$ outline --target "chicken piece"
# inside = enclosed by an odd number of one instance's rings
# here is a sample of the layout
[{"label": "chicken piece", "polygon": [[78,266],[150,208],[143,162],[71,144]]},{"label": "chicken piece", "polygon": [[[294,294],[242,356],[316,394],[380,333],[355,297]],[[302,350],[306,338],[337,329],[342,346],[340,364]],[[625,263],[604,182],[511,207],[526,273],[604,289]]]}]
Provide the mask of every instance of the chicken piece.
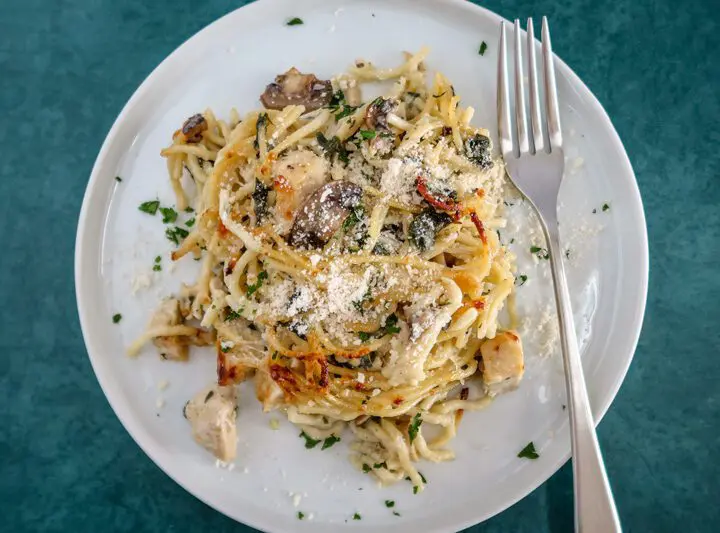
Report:
[{"label": "chicken piece", "polygon": [[224,387],[213,384],[202,390],[185,405],[184,415],[191,425],[194,440],[219,459],[225,462],[231,462],[236,456],[237,433],[236,421],[237,409],[236,392],[234,386]]},{"label": "chicken piece", "polygon": [[510,330],[498,333],[493,339],[485,340],[480,349],[482,360],[482,376],[487,393],[491,396],[516,388],[522,378],[524,371],[524,362],[522,345],[519,336]]},{"label": "chicken piece", "polygon": [[282,389],[271,377],[267,369],[257,371],[254,379],[257,399],[263,406],[263,411],[268,412],[277,408],[284,404],[285,395]]},{"label": "chicken piece", "polygon": [[[167,360],[184,361],[188,359],[189,345],[204,346],[214,343],[214,333],[196,327],[196,334],[189,335],[158,336],[152,341],[158,350],[161,357]],[[150,321],[149,329],[160,328],[166,326],[176,326],[184,324],[183,307],[176,298],[168,298],[162,302]]]},{"label": "chicken piece", "polygon": [[329,173],[329,164],[326,159],[309,150],[299,150],[290,152],[278,160],[274,166],[276,201],[275,206],[278,232],[282,235],[286,234],[291,228],[296,212],[305,199],[325,183]]}]

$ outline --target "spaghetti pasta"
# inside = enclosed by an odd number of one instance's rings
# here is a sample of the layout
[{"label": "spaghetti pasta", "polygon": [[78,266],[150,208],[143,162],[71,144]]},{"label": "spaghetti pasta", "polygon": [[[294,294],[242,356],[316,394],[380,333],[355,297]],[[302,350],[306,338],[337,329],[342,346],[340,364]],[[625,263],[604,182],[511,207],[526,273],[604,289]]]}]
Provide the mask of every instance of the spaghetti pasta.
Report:
[{"label": "spaghetti pasta", "polygon": [[[473,108],[463,108],[449,80],[437,73],[432,87],[425,86],[425,48],[394,69],[379,69],[361,60],[348,72],[327,83],[293,69],[272,83],[273,99],[294,102],[282,108],[252,111],[243,118],[233,109],[228,123],[217,119],[210,110],[190,118],[164,151],[178,208],[190,202],[198,220],[172,257],[203,256],[198,282],[174,298],[182,318],[153,319],[150,328],[129,348],[134,354],[144,342],[176,336],[178,342],[192,343],[199,330],[215,336],[219,386],[230,387],[254,375],[257,395],[265,410],[280,409],[312,439],[336,438],[346,425],[355,433],[351,462],[385,484],[408,478],[419,492],[424,482],[415,465],[417,460],[447,461],[455,455],[444,446],[456,433],[463,411],[484,408],[503,382],[516,384],[522,374],[522,349],[515,333],[496,338],[493,351],[480,349],[501,330],[498,317],[514,286],[514,256],[501,245],[492,228],[502,227],[504,168],[492,155],[487,131],[469,126]],[[388,94],[362,103],[361,82],[396,80]],[[490,367],[493,387],[479,387],[469,400],[465,382],[483,385]],[[282,94],[289,86],[312,93],[305,104],[300,93]],[[423,429],[434,424],[442,430],[432,439]],[[183,171],[193,183],[192,191],[183,187]]]}]

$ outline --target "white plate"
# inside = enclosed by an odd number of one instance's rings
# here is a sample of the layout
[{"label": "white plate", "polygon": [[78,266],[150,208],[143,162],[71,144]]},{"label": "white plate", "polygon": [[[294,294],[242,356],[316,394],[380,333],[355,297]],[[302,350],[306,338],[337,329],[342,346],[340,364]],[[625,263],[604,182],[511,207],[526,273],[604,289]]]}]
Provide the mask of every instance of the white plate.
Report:
[{"label": "white plate", "polygon": [[[458,459],[450,463],[420,466],[429,482],[425,493],[413,495],[408,483],[382,490],[347,463],[347,439],[329,450],[305,450],[295,428],[283,420],[279,431],[271,430],[251,392],[243,389],[239,421],[240,444],[235,470],[217,469],[212,458],[194,443],[181,412],[185,400],[214,377],[214,357],[200,353],[188,364],[163,363],[149,349],[134,361],[124,356],[124,347],[141,331],[158,299],[194,277],[196,264],[188,257],[171,273],[161,222],[137,211],[138,203],[158,196],[167,205],[174,201],[159,150],[169,142],[172,132],[191,114],[209,107],[225,117],[233,105],[243,112],[258,106],[258,95],[274,75],[293,65],[324,78],[343,70],[358,56],[386,65],[398,64],[401,51],[430,45],[429,69],[442,69],[464,100],[478,111],[473,123],[494,129],[496,48],[499,17],[467,2],[419,0],[349,2],[265,0],[237,10],[204,29],[168,57],[142,84],[115,122],[97,158],[85,196],[77,233],[76,282],[79,313],[88,351],[97,377],[115,412],[135,440],[164,471],[194,495],[229,516],[263,530],[333,532],[343,526],[376,531],[454,531],[486,519],[514,503],[547,479],[570,456],[561,361],[556,355],[541,357],[546,332],[538,322],[552,302],[546,264],[533,265],[528,250],[533,234],[506,232],[530,281],[517,291],[520,310],[538,331],[526,333],[527,374],[519,390],[500,398],[484,412],[468,413],[453,444]],[[566,64],[557,61],[557,78],[570,167],[561,195],[563,232],[571,248],[570,279],[591,402],[597,420],[606,412],[628,369],[640,330],[646,297],[648,269],[647,238],[641,202],[632,170],[620,140],[599,103]],[[536,461],[517,459],[516,453],[532,439],[542,456]],[[151,276],[153,286],[131,295],[131,280],[139,274]],[[151,273],[154,256],[163,255],[163,273]],[[511,208],[515,226],[523,219],[524,205]],[[305,25],[289,27],[283,23],[293,16],[303,17]],[[395,499],[398,518],[382,502]],[[476,52],[483,39],[490,46],[483,57]],[[303,495],[299,506],[294,508],[290,492]],[[123,320],[114,326],[111,315],[122,312]],[[167,390],[157,390],[160,380],[170,381]],[[298,509],[314,520],[297,520]],[[598,208],[606,201],[612,206],[607,213]],[[350,519],[358,511],[362,521]]]}]

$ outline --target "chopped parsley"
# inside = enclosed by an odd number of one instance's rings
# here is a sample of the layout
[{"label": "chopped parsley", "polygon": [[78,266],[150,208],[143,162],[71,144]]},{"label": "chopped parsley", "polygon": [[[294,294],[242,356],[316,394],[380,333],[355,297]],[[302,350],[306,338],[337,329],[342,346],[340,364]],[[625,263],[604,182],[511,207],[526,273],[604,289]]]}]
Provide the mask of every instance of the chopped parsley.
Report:
[{"label": "chopped parsley", "polygon": [[375,463],[373,466],[374,469],[385,468],[387,468],[387,466],[386,462],[381,462],[383,463]]},{"label": "chopped parsley", "polygon": [[420,472],[418,472],[419,475],[421,479],[424,484],[427,484],[427,481],[423,474]]},{"label": "chopped parsley", "polygon": [[113,323],[117,324],[118,323],[121,321],[122,317],[122,315],[118,313],[114,315],[113,315],[112,319]]},{"label": "chopped parsley", "polygon": [[185,224],[187,227],[191,227],[194,226],[196,220],[194,219],[196,218],[193,218],[186,221]]},{"label": "chopped parsley", "polygon": [[610,209],[610,205],[608,203],[604,203],[602,206],[602,211],[605,212],[609,210]]},{"label": "chopped parsley", "polygon": [[159,199],[154,201],[150,201],[144,202],[139,206],[139,210],[146,213],[151,215],[155,215],[160,205]]},{"label": "chopped parsley", "polygon": [[227,353],[230,349],[230,345],[225,344],[221,344],[221,350],[223,353]]},{"label": "chopped parsley", "polygon": [[115,179],[118,182],[122,182],[122,178],[118,176],[116,176]]},{"label": "chopped parsley", "polygon": [[194,210],[190,205],[183,210],[187,213],[193,213],[194,211]]},{"label": "chopped parsley", "polygon": [[331,437],[326,438],[323,442],[321,449],[322,450],[324,450],[333,446],[333,445],[341,440],[340,438],[334,435],[329,436]]},{"label": "chopped parsley", "polygon": [[537,453],[533,442],[531,441],[518,453],[517,457],[521,458],[534,459],[532,460],[539,458],[539,454]]},{"label": "chopped parsley", "polygon": [[342,142],[337,136],[333,136],[331,139],[327,139],[322,133],[317,133],[316,139],[326,156],[331,160],[336,155],[339,160],[345,163],[349,162],[348,154]]},{"label": "chopped parsley", "polygon": [[298,510],[297,517],[299,520],[303,520],[304,516],[305,516],[303,512]]},{"label": "chopped parsley", "polygon": [[256,283],[249,285],[246,291],[246,294],[248,298],[252,296],[262,285],[264,280],[268,279],[268,273],[263,270],[258,274]]},{"label": "chopped parsley", "polygon": [[318,444],[322,441],[320,439],[316,440],[309,436],[303,431],[302,431],[299,436],[304,438],[305,440],[305,448],[310,449],[314,448]]},{"label": "chopped parsley", "polygon": [[241,318],[242,318],[242,310],[238,311],[233,310],[233,309],[229,307],[228,306],[226,315],[224,320],[225,322],[235,320]]},{"label": "chopped parsley", "polygon": [[155,263],[160,263],[162,259],[161,256],[158,255],[154,260]]},{"label": "chopped parsley", "polygon": [[300,18],[298,17],[294,17],[286,22],[287,27],[288,26],[303,25],[304,21]]},{"label": "chopped parsley", "polygon": [[485,53],[488,47],[487,43],[484,41],[483,40],[479,47],[478,52],[479,55],[483,56]]},{"label": "chopped parsley", "polygon": [[387,508],[391,508],[395,506],[395,502],[392,500],[385,500],[385,505]]},{"label": "chopped parsley", "polygon": [[178,215],[176,211],[172,208],[159,207],[159,208],[163,218],[163,223],[172,223],[176,221]]},{"label": "chopped parsley", "polygon": [[362,469],[364,473],[367,473],[371,471],[371,467],[367,464],[365,462],[362,466]]},{"label": "chopped parsley", "polygon": [[367,342],[371,337],[370,333],[364,332],[358,332],[358,336],[362,342]]},{"label": "chopped parsley", "polygon": [[[520,274],[516,280],[516,282],[517,286],[521,286],[525,284],[528,278],[528,276],[524,274]],[[518,282],[519,280],[519,284]]]},{"label": "chopped parsley", "polygon": [[389,315],[385,322],[383,329],[385,334],[392,334],[399,333],[401,329],[397,326],[398,318],[394,313]]},{"label": "chopped parsley", "polygon": [[545,259],[545,260],[549,259],[549,253],[547,249],[535,246],[531,246],[530,249],[530,253],[535,255],[540,259]]},{"label": "chopped parsley", "polygon": [[372,130],[360,130],[359,132],[362,139],[367,140],[368,140],[372,139],[376,137],[376,131]]},{"label": "chopped parsley", "polygon": [[412,443],[417,436],[420,427],[422,423],[422,419],[420,413],[417,413],[413,418],[408,428],[408,432],[410,443]]},{"label": "chopped parsley", "polygon": [[154,264],[152,270],[156,272],[163,270],[160,264]]},{"label": "chopped parsley", "polygon": [[419,487],[417,486],[413,486],[413,494],[417,494],[418,493]]},{"label": "chopped parsley", "polygon": [[345,104],[341,110],[335,114],[335,117],[337,121],[338,121],[352,114],[357,108],[348,104]]},{"label": "chopped parsley", "polygon": [[360,514],[358,513],[354,513],[353,518],[353,520],[361,520],[362,518]]},{"label": "chopped parsley", "polygon": [[349,215],[346,218],[343,223],[343,230],[347,231],[356,225],[360,222],[364,215],[364,207],[361,205],[356,206],[358,207],[353,208]]},{"label": "chopped parsley", "polygon": [[168,239],[177,245],[179,245],[180,241],[189,235],[188,231],[182,228],[176,226],[172,228],[167,228],[165,234]]}]

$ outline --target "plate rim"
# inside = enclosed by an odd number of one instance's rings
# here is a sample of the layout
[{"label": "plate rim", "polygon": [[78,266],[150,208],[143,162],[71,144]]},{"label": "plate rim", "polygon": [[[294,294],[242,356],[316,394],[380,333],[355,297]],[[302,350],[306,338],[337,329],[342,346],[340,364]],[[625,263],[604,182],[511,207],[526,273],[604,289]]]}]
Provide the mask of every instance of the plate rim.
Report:
[{"label": "plate rim", "polygon": [[[120,405],[109,376],[101,366],[101,351],[92,339],[86,302],[90,295],[85,294],[83,279],[87,269],[83,259],[87,254],[88,228],[92,197],[99,185],[101,166],[112,146],[117,140],[118,132],[131,111],[150,89],[153,80],[159,77],[174,64],[183,53],[219,25],[236,16],[241,11],[245,14],[266,9],[272,4],[281,5],[287,0],[258,0],[228,12],[202,28],[184,41],[162,60],[143,80],[122,108],[107,134],[95,160],[83,198],[78,220],[74,258],[74,276],[77,310],[86,351],[97,380],[109,405],[125,429],[148,458],[176,483],[205,504],[232,519],[257,529],[274,528],[269,520],[243,517],[242,522],[220,506],[208,501],[204,494],[179,479],[171,471],[171,466],[149,436],[142,434],[142,425],[131,419],[130,412]],[[638,237],[641,245],[637,251],[639,258],[638,268],[641,284],[634,310],[632,327],[625,330],[633,333],[628,336],[630,352],[614,383],[606,393],[604,403],[593,408],[595,425],[598,425],[615,399],[633,360],[641,333],[646,309],[649,283],[649,248],[647,226],[643,203],[636,177],[626,150],[608,114],[596,96],[569,66],[555,54],[555,68],[562,71],[573,84],[585,90],[591,97],[587,103],[601,118],[613,148],[623,156],[619,162],[631,180],[630,191],[633,197],[631,202],[638,210]],[[541,475],[533,482],[521,488],[516,495],[490,511],[478,515],[475,519],[458,522],[454,527],[466,528],[485,521],[507,509],[528,495],[544,483],[566,463],[572,454],[569,449],[557,462],[548,464]],[[463,0],[442,0],[454,9],[463,9],[475,15],[479,14],[497,23],[510,21],[482,6]]]}]

